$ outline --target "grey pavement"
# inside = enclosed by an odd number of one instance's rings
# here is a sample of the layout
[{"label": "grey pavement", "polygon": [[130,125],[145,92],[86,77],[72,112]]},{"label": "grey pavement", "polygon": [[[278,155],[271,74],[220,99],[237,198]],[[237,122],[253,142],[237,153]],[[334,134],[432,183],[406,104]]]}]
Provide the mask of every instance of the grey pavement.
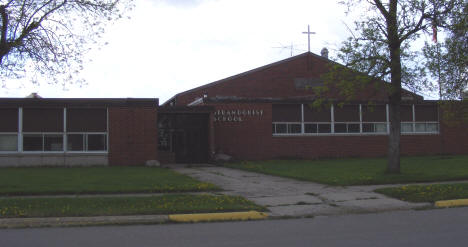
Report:
[{"label": "grey pavement", "polygon": [[382,247],[409,246],[413,247],[424,246],[466,246],[468,239],[467,229],[468,215],[468,208],[451,208],[447,209],[408,211],[396,211],[373,214],[361,214],[325,216],[310,218],[238,222],[222,222],[206,224],[178,224],[89,227],[47,228],[33,229],[0,229],[0,246],[11,247],[22,247],[26,246],[43,247],[101,247],[105,246],[120,247],[136,246],[141,247],[155,247],[159,246],[182,247],[232,247],[237,246],[260,247],[329,246],[363,247],[361,246]]},{"label": "grey pavement", "polygon": [[189,167],[177,166],[171,168],[176,171],[190,176],[202,181],[210,182],[223,188],[222,194],[242,196],[260,205],[267,207],[270,211],[270,216],[277,217],[301,217],[325,215],[335,215],[353,213],[368,213],[384,211],[417,209],[432,205],[428,203],[410,203],[387,197],[381,194],[372,191],[380,186],[350,186],[346,187],[326,185],[261,174],[228,168],[222,167]]}]

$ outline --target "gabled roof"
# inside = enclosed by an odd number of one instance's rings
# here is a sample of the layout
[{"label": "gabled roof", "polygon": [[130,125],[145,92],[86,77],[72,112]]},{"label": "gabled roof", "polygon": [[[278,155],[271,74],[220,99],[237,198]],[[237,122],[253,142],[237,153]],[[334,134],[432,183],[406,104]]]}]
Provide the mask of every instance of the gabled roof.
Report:
[{"label": "gabled roof", "polygon": [[[285,59],[269,64],[263,66],[241,73],[219,80],[197,87],[178,93],[163,103],[162,106],[166,106],[170,102],[175,99],[177,102],[177,97],[196,91],[203,89],[209,88],[214,86],[237,78],[242,77],[261,71],[280,65],[290,62],[294,60],[300,59],[307,56],[311,56],[315,59],[321,60],[327,63],[342,65],[338,63],[329,59],[310,52],[306,52],[301,54]],[[409,91],[405,89],[401,89],[408,94],[412,95],[422,101],[423,97],[415,93]]]},{"label": "gabled roof", "polygon": [[260,67],[241,73],[235,75],[219,80],[197,87],[179,93],[175,95],[163,103],[162,105],[165,105],[171,101],[178,96],[198,90],[210,87],[233,79],[251,74],[260,71],[285,63],[304,57],[308,55],[318,58],[327,62],[334,62],[324,57],[323,57],[310,52],[306,52],[301,54],[285,59],[269,64]]}]

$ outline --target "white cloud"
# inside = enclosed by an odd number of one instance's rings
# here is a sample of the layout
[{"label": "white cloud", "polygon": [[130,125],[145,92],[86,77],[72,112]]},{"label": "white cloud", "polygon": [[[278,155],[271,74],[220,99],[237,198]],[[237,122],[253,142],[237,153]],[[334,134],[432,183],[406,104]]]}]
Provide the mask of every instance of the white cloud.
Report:
[{"label": "white cloud", "polygon": [[43,85],[1,91],[0,96],[15,97],[22,97],[34,91],[45,97],[158,97],[162,103],[176,93],[289,57],[291,50],[274,48],[281,45],[286,46],[294,44],[294,56],[307,50],[307,36],[302,33],[310,23],[311,31],[318,33],[311,37],[311,52],[319,53],[322,47],[327,46],[333,51],[333,46],[341,42],[348,34],[342,22],[345,18],[343,8],[332,1],[291,0],[287,1],[259,0],[190,0],[180,1],[162,0],[156,1],[138,0],[130,20],[122,19],[105,34],[105,39],[109,41],[109,45],[95,50],[87,56],[94,60],[86,65],[82,75],[87,79],[88,86],[81,88],[70,87],[68,91],[62,91],[60,87]]}]

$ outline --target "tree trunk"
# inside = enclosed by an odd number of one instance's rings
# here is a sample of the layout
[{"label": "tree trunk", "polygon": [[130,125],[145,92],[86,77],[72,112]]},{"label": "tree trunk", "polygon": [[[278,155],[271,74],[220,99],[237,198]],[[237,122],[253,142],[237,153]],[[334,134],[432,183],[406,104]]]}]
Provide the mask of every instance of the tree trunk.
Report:
[{"label": "tree trunk", "polygon": [[390,3],[388,15],[386,19],[387,23],[388,38],[391,63],[391,83],[389,101],[389,118],[390,124],[388,150],[388,156],[387,173],[400,173],[400,146],[401,124],[400,110],[401,100],[401,65],[400,42],[398,33],[397,12],[397,0],[392,0]]},{"label": "tree trunk", "polygon": [[400,137],[401,129],[400,122],[401,124],[400,118],[401,120],[400,113],[400,101],[402,100],[397,100],[397,97],[392,97],[391,95],[389,105],[389,116],[390,128],[388,142],[388,148],[387,173],[400,173]]}]

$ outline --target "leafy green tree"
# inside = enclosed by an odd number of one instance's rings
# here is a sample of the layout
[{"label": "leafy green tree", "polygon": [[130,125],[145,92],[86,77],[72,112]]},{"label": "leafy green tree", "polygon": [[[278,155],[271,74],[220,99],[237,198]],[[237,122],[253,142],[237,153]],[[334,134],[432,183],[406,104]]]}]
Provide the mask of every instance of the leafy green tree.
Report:
[{"label": "leafy green tree", "polygon": [[427,59],[426,64],[430,74],[438,82],[439,88],[439,96],[443,99],[460,99],[467,88],[468,84],[468,2],[465,1],[463,4],[456,5],[451,16],[447,19],[447,23],[440,23],[440,25],[445,27],[447,36],[442,43],[426,43],[424,49],[424,54]]},{"label": "leafy green tree", "polygon": [[[402,86],[414,92],[425,90],[435,90],[434,84],[425,79],[425,71],[423,58],[414,46],[419,37],[425,33],[430,35],[433,31],[433,26],[441,29],[448,28],[442,23],[447,23],[457,8],[465,0],[348,0],[344,2],[350,11],[357,9],[363,14],[355,24],[355,30],[350,38],[344,42],[338,53],[338,60],[346,66],[333,66],[327,80],[336,83],[343,93],[350,99],[359,89],[368,87],[371,83],[385,91],[388,96],[389,108],[389,120],[390,124],[388,148],[388,160],[387,173],[400,173],[400,137],[401,133],[400,120],[400,109],[402,98]],[[382,81],[390,82],[382,84]]]},{"label": "leafy green tree", "polygon": [[6,80],[21,78],[27,76],[37,80],[39,78],[45,79],[50,83],[79,83],[82,81],[74,78],[83,68],[82,56],[90,49],[90,44],[94,44],[99,41],[107,23],[119,18],[131,5],[130,1],[108,0],[6,0],[0,2],[0,86],[5,86]]}]

